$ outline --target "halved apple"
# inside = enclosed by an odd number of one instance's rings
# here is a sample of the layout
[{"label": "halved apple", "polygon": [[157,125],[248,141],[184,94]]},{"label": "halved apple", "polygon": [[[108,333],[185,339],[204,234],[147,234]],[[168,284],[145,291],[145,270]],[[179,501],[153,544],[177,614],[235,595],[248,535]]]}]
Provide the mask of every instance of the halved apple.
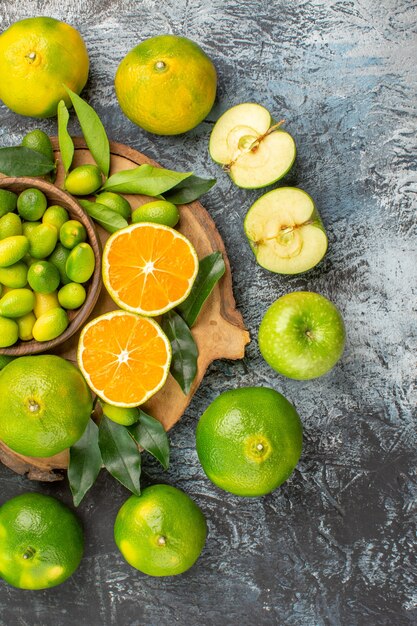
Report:
[{"label": "halved apple", "polygon": [[290,134],[273,125],[269,112],[263,106],[253,103],[244,103],[233,107],[224,113],[216,123],[210,136],[209,151],[213,160],[223,165],[230,175],[235,184],[244,188],[258,188],[266,186],[275,182],[284,176],[290,169],[295,159],[296,153],[296,148],[294,140]]},{"label": "halved apple", "polygon": [[322,221],[311,197],[305,191],[292,187],[281,187],[265,194],[254,203],[247,213],[244,223],[244,229],[257,261],[264,268],[280,274],[296,274],[304,272],[312,268],[320,262],[326,252],[328,243],[327,236]]}]

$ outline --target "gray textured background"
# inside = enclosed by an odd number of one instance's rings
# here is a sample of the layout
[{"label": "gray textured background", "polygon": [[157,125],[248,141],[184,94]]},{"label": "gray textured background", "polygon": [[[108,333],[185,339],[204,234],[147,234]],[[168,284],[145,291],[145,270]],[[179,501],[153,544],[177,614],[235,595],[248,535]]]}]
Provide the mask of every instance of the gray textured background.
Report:
[{"label": "gray textured background", "polygon": [[[78,572],[60,588],[39,592],[21,592],[0,582],[0,624],[5,625],[88,624],[95,625],[283,625],[287,626],[358,625],[398,626],[416,624],[416,439],[415,398],[416,308],[415,201],[417,5],[410,0],[274,0],[175,0],[48,2],[0,2],[0,28],[24,16],[51,15],[77,26],[86,40],[91,60],[90,78],[84,95],[101,115],[110,137],[147,153],[166,167],[218,177],[218,185],[203,198],[224,239],[232,265],[236,300],[253,338],[243,362],[215,362],[184,417],[171,433],[172,463],[167,474],[146,458],[147,482],[164,481],[186,490],[201,506],[208,518],[209,538],[197,566],[183,576],[165,580],[145,577],[128,566],[117,552],[112,537],[113,520],[128,493],[104,473],[78,510],[86,531],[86,555]],[[298,185],[313,195],[328,231],[331,246],[323,263],[305,276],[282,278],[257,267],[244,237],[242,223],[249,206],[263,192],[238,190],[208,157],[207,144],[213,121],[229,106],[249,100],[264,104],[277,119],[284,118],[298,145],[297,163],[285,182]],[[297,470],[283,487],[265,498],[248,500],[226,495],[208,482],[199,466],[194,445],[194,429],[199,416],[220,391],[248,384],[274,386],[297,406],[305,426],[304,451]],[[219,76],[218,99],[208,121],[184,136],[169,138],[150,136],[124,118],[114,98],[113,79],[119,61],[130,48],[148,36],[170,32],[188,36],[200,44],[215,62]],[[343,360],[328,376],[309,382],[288,381],[273,373],[260,357],[255,336],[264,311],[279,295],[299,289],[316,290],[333,300],[343,312],[349,337]],[[29,489],[51,494],[71,503],[67,483],[48,485],[31,483],[0,466],[0,502]],[[53,135],[56,131],[55,120],[40,121],[22,118],[0,107],[1,145],[18,144],[25,132],[38,126]]]}]

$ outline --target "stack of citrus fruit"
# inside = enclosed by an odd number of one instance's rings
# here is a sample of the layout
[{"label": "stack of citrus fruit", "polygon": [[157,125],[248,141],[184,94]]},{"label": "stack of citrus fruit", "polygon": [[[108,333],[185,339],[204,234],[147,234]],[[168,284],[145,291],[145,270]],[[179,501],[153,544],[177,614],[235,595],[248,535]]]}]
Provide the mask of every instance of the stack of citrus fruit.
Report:
[{"label": "stack of citrus fruit", "polygon": [[67,328],[69,321],[67,311],[80,308],[86,299],[85,283],[92,277],[95,266],[94,251],[87,241],[87,230],[80,221],[71,219],[66,209],[59,205],[48,206],[46,195],[37,188],[29,188],[21,192],[19,196],[7,190],[0,190],[0,347],[7,347],[19,340],[47,341],[58,337]]}]

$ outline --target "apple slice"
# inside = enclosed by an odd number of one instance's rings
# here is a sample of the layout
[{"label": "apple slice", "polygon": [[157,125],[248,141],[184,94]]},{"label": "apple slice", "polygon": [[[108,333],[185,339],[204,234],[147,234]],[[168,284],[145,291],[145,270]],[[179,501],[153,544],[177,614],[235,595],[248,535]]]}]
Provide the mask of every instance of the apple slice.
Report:
[{"label": "apple slice", "polygon": [[281,187],[265,194],[254,203],[247,213],[244,223],[244,229],[257,261],[264,268],[280,274],[296,274],[304,272],[316,266],[326,253],[328,242],[326,233],[320,217],[312,199],[306,192],[294,187]]},{"label": "apple slice", "polygon": [[290,169],[295,159],[296,149],[294,140],[290,134],[280,129],[279,124],[271,127],[272,121],[269,113],[263,106],[253,103],[244,103],[233,107],[224,113],[216,123],[210,136],[209,151],[213,160],[223,165],[230,175],[235,184],[243,188],[258,188],[266,186],[275,182],[284,176]]}]

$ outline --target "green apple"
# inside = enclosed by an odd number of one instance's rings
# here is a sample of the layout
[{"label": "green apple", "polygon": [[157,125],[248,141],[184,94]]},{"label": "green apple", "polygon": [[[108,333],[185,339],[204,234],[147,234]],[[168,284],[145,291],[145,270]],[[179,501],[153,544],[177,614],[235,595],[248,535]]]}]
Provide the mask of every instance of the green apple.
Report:
[{"label": "green apple", "polygon": [[212,131],[209,144],[209,151],[212,159],[219,164],[223,165],[236,185],[243,188],[258,188],[267,186],[282,178],[292,168],[296,155],[296,148],[294,140],[291,135],[277,126],[275,130],[269,113],[263,106],[253,103],[243,103],[229,109],[219,118]]},{"label": "green apple", "polygon": [[342,355],[345,343],[345,329],[342,317],[335,305],[320,294],[309,292],[299,291],[282,296],[270,306],[263,318],[259,329],[258,340],[261,354],[270,366],[279,373],[292,379],[303,380],[313,379],[327,373],[338,361]]},{"label": "green apple", "polygon": [[326,232],[318,212],[312,199],[306,192],[294,187],[281,187],[263,195],[252,205],[247,214],[244,223],[244,229],[257,261],[261,266],[270,271],[282,274],[296,274],[304,272],[312,268],[320,262],[326,252],[328,243]]}]

